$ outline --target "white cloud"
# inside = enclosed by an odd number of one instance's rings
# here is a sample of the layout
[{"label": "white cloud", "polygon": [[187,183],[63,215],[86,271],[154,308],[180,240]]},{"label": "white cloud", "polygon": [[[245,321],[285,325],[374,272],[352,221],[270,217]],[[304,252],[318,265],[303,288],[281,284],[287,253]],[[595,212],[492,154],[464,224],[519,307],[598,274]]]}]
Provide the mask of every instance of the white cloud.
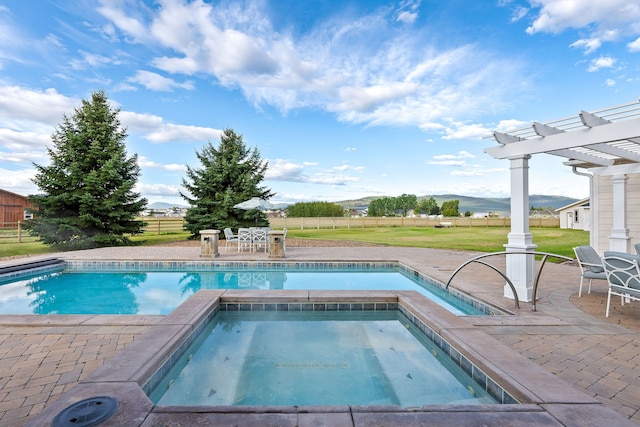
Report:
[{"label": "white cloud", "polygon": [[[133,8],[129,8],[127,11],[118,9],[118,6],[126,6],[126,3],[116,3],[109,0],[101,0],[102,5],[96,10],[101,14],[112,21],[115,25],[118,28],[128,36],[132,38],[136,41],[143,41],[148,39],[148,33],[144,23],[139,13]],[[108,24],[105,28],[105,33],[110,34],[114,33],[113,27]]]},{"label": "white cloud", "polygon": [[627,48],[628,48],[630,52],[639,52],[640,50],[640,37],[638,37],[638,38],[631,42],[627,44]]},{"label": "white cloud", "polygon": [[[398,26],[389,37],[377,37],[380,33],[402,14],[405,23],[418,13],[419,1],[403,1],[398,9],[380,7],[368,15],[343,21],[338,18],[319,23],[302,38],[296,39],[288,31],[274,31],[263,2],[236,3],[166,2],[161,8],[130,11],[130,5],[104,3],[100,10],[120,32],[138,42],[155,43],[167,50],[151,61],[152,65],[166,72],[185,75],[204,74],[212,76],[222,85],[239,88],[247,98],[259,108],[262,103],[272,106],[283,112],[296,108],[308,107],[322,109],[336,113],[341,121],[366,124],[415,125],[428,130],[445,117],[454,117],[483,110],[504,108],[500,101],[507,93],[512,98],[522,91],[525,69],[517,58],[501,58],[479,45],[469,45],[447,50],[436,49],[425,30]],[[169,90],[173,83],[155,77],[146,82],[149,88],[153,82],[156,89]],[[360,44],[364,49],[353,49]]]},{"label": "white cloud", "polygon": [[434,157],[433,158],[438,160],[451,159],[473,158],[477,157],[473,154],[465,150],[462,151],[459,151],[458,154],[454,155],[449,154],[432,156]]},{"label": "white cloud", "polygon": [[333,167],[332,170],[338,171],[342,171],[351,170],[360,171],[364,170],[364,167],[360,166],[352,166],[347,164],[343,164],[343,165]]},{"label": "white cloud", "polygon": [[520,20],[526,16],[529,11],[529,9],[525,7],[521,6],[518,6],[513,9],[512,13],[511,22],[516,22]]},{"label": "white cloud", "polygon": [[306,166],[302,164],[297,164],[285,159],[275,159],[271,160],[268,160],[269,165],[265,175],[265,179],[284,181],[292,181],[297,182],[305,180],[302,172]]},{"label": "white cloud", "polygon": [[399,13],[397,20],[406,24],[413,24],[416,20],[419,14],[406,11],[404,11]]},{"label": "white cloud", "polygon": [[156,91],[170,91],[174,88],[185,89],[190,90],[194,89],[194,83],[188,80],[182,83],[179,83],[172,79],[162,76],[159,74],[142,70],[138,70],[135,76],[128,78],[126,82],[136,83],[141,85],[148,89]]},{"label": "white cloud", "polygon": [[349,182],[358,182],[359,178],[344,174],[336,173],[351,169],[358,171],[363,169],[360,167],[354,167],[346,165],[334,167],[330,170],[323,170],[311,173],[305,173],[306,168],[318,166],[316,163],[306,163],[298,164],[285,159],[273,159],[269,161],[269,166],[264,179],[279,181],[300,182],[317,184],[336,185],[344,185]]},{"label": "white cloud", "polygon": [[592,32],[602,34],[615,29],[622,28],[627,32],[638,31],[636,24],[640,19],[640,3],[636,0],[610,0],[604,1],[582,0],[531,0],[531,5],[535,8],[540,8],[538,16],[527,30],[527,33],[532,34],[543,32],[557,34],[568,28],[583,28],[592,25],[596,28]]},{"label": "white cloud", "polygon": [[345,185],[350,182],[357,182],[360,180],[358,177],[354,177],[346,175],[327,173],[317,173],[310,177],[307,182],[316,184],[335,185]]},{"label": "white cloud", "polygon": [[128,130],[135,132],[148,132],[161,127],[163,123],[163,119],[158,116],[146,113],[138,113],[126,111],[120,111],[119,117],[122,124],[127,127]]},{"label": "white cloud", "polygon": [[120,116],[121,123],[126,126],[128,131],[142,133],[146,139],[152,142],[159,143],[170,142],[203,141],[219,139],[222,131],[214,128],[202,127],[169,123],[164,123],[161,117],[150,114],[121,111]]},{"label": "white cloud", "polygon": [[177,164],[159,164],[143,156],[138,156],[138,162],[139,166],[149,168],[165,170],[169,171],[182,172],[186,171],[187,169],[185,165]]},{"label": "white cloud", "polygon": [[82,59],[72,59],[69,63],[73,70],[83,70],[89,67],[94,68],[98,68],[114,62],[113,58],[110,58],[97,54],[87,52],[83,51],[80,52]]},{"label": "white cloud", "polygon": [[473,124],[453,123],[453,127],[449,127],[445,129],[446,135],[442,138],[446,140],[465,139],[479,139],[485,137],[490,134],[490,130],[483,125],[479,124]]},{"label": "white cloud", "polygon": [[506,132],[530,126],[531,123],[515,119],[508,119],[506,120],[501,120],[496,127],[495,130],[501,132]]},{"label": "white cloud", "polygon": [[581,39],[569,45],[571,47],[583,49],[585,54],[589,54],[597,50],[602,44],[599,39]]},{"label": "white cloud", "polygon": [[[26,131],[22,132],[0,127],[0,147],[7,148],[5,149],[20,151],[25,149],[25,147],[40,148],[46,147],[47,145],[51,145],[51,139],[49,134],[34,132],[30,132]],[[20,153],[14,153],[14,155],[20,155]]]},{"label": "white cloud", "polygon": [[503,172],[507,170],[506,168],[492,168],[484,169],[479,166],[475,165],[473,167],[461,170],[461,169],[452,170],[450,174],[453,176],[485,176],[489,174]]},{"label": "white cloud", "polygon": [[181,125],[169,123],[161,125],[160,129],[147,133],[145,137],[149,140],[157,143],[181,141],[203,141],[219,139],[222,131],[217,129],[212,128],[186,125]]},{"label": "white cloud", "polygon": [[35,194],[37,191],[37,186],[33,183],[32,179],[35,175],[35,169],[31,168],[27,169],[15,170],[4,169],[0,168],[0,188],[8,189],[15,193],[23,195]]},{"label": "white cloud", "polygon": [[616,59],[611,57],[606,57],[602,56],[592,60],[587,70],[589,72],[594,72],[604,68],[613,68],[616,62]]},{"label": "white cloud", "polygon": [[612,87],[616,85],[616,84],[615,80],[611,79],[606,79],[605,81],[605,85],[609,87]]},{"label": "white cloud", "polygon": [[447,166],[466,167],[468,162],[464,159],[469,159],[477,157],[475,155],[465,150],[461,150],[456,154],[447,154],[437,155],[433,156],[433,160],[426,162],[429,165]]},{"label": "white cloud", "polygon": [[414,94],[418,88],[417,83],[397,82],[388,82],[383,85],[378,85],[366,87],[344,87],[339,90],[339,95],[342,101],[335,107],[334,111],[347,111],[368,112],[376,108],[378,105],[404,98],[409,95]]},{"label": "white cloud", "polygon": [[175,185],[157,184],[150,184],[142,183],[138,182],[135,187],[135,191],[140,193],[144,196],[150,196],[148,195],[157,196],[179,196],[179,192],[183,190],[180,186]]},{"label": "white cloud", "polygon": [[357,151],[357,148],[353,147],[349,147],[345,148],[345,151],[348,152],[352,152]]},{"label": "white cloud", "polygon": [[430,161],[426,163],[430,165],[453,166],[465,166],[467,163],[463,160],[441,160],[439,161]]},{"label": "white cloud", "polygon": [[614,42],[628,38],[635,38],[635,40],[626,44],[631,53],[640,49],[640,43],[637,38],[640,33],[640,0],[610,0],[604,1],[582,0],[530,0],[533,9],[539,9],[537,16],[531,25],[526,30],[527,34],[544,33],[558,34],[568,29],[579,29],[588,36],[576,41],[569,46],[584,49],[584,54],[590,54],[600,48],[603,42]]},{"label": "white cloud", "polygon": [[57,92],[56,89],[50,88],[44,90],[30,89],[17,86],[0,86],[0,124],[18,130],[34,130],[31,128],[25,127],[23,123],[31,123],[35,122],[53,127],[60,122],[64,113],[72,113],[75,108],[80,105],[80,100],[63,95]]}]

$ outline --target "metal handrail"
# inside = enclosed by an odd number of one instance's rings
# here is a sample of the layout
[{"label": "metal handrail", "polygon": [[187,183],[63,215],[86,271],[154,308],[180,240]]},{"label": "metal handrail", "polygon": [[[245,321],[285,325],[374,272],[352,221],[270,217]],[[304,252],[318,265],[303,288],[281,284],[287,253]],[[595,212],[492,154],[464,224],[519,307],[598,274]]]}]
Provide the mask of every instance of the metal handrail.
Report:
[{"label": "metal handrail", "polygon": [[454,276],[465,267],[470,264],[475,262],[479,264],[487,266],[495,271],[503,277],[511,289],[513,293],[516,308],[519,309],[519,299],[515,287],[510,279],[496,267],[484,261],[479,261],[480,259],[498,255],[538,255],[543,256],[539,267],[535,274],[534,279],[533,296],[532,294],[533,305],[532,310],[536,312],[536,304],[539,279],[543,268],[548,258],[552,257],[565,260],[566,261],[574,261],[573,258],[551,253],[532,251],[502,251],[500,252],[495,252],[479,255],[468,260],[457,268],[452,274],[446,284],[445,289],[448,291],[449,286]]}]

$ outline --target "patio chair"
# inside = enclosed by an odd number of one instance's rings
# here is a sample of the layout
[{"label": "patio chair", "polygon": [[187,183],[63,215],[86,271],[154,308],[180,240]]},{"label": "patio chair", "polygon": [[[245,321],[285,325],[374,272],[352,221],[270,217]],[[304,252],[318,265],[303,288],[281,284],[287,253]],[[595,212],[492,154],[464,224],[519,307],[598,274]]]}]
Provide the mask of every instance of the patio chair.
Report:
[{"label": "patio chair", "polygon": [[263,247],[265,252],[267,252],[268,244],[267,234],[267,230],[263,228],[256,228],[252,230],[252,236],[253,250],[256,251]]},{"label": "patio chair", "polygon": [[605,251],[603,259],[603,263],[609,286],[606,313],[607,318],[609,314],[611,295],[616,295],[621,297],[621,304],[624,305],[625,301],[640,301],[640,257],[636,255],[621,252]]},{"label": "patio chair", "polygon": [[640,255],[640,243],[636,244],[634,246],[635,251],[637,255]]},{"label": "patio chair", "polygon": [[250,228],[239,228],[237,238],[238,236],[238,253],[248,247],[249,252],[252,252],[252,234]]},{"label": "patio chair", "polygon": [[581,269],[581,275],[579,291],[579,298],[581,294],[584,279],[589,279],[588,293],[590,293],[593,279],[607,280],[602,261],[600,257],[593,247],[588,245],[584,246],[573,247],[578,263]]},{"label": "patio chair", "polygon": [[222,231],[224,231],[225,241],[225,251],[228,251],[229,244],[232,242],[238,242],[238,237],[234,235],[232,229],[230,228],[226,228]]}]

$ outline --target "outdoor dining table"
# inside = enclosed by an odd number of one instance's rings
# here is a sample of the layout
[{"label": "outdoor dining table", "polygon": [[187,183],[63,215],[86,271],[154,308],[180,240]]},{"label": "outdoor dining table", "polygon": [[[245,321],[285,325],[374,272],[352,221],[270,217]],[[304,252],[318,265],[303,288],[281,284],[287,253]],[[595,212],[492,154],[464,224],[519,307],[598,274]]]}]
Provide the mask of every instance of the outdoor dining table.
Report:
[{"label": "outdoor dining table", "polygon": [[238,228],[238,252],[248,247],[249,252],[254,252],[263,246],[266,253],[268,250],[268,232],[272,229],[269,227],[252,227],[248,228]]}]

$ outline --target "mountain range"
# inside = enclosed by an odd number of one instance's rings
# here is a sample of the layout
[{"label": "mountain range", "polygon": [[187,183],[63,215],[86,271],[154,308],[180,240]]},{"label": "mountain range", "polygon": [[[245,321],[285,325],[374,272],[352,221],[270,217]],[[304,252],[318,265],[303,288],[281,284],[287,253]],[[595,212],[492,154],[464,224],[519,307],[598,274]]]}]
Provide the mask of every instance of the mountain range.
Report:
[{"label": "mountain range", "polygon": [[[459,212],[464,212],[468,211],[476,213],[485,212],[500,212],[504,213],[510,211],[510,198],[485,198],[464,196],[452,194],[445,194],[441,195],[434,195],[418,196],[418,201],[432,197],[436,200],[439,207],[444,201],[459,200]],[[556,209],[576,202],[580,199],[576,199],[562,196],[542,195],[530,195],[529,200],[530,207],[541,208],[549,208]],[[353,200],[335,202],[347,209],[362,209],[367,208],[370,202],[381,197],[379,196],[374,196]]]},{"label": "mountain range", "polygon": [[[441,195],[433,195],[419,196],[418,200],[426,199],[433,197],[440,207],[444,201],[459,200],[459,211],[464,212],[468,211],[476,213],[485,212],[499,212],[504,213],[510,211],[510,198],[485,198],[464,196],[452,194],[445,194]],[[541,208],[549,208],[556,209],[577,202],[579,199],[560,196],[544,195],[530,195],[529,200],[530,207]],[[370,196],[364,198],[334,202],[342,206],[346,209],[366,209],[372,201],[380,198],[384,196]],[[175,207],[184,208],[188,206],[177,205],[161,202],[154,202],[148,206],[148,209],[169,209]]]}]

